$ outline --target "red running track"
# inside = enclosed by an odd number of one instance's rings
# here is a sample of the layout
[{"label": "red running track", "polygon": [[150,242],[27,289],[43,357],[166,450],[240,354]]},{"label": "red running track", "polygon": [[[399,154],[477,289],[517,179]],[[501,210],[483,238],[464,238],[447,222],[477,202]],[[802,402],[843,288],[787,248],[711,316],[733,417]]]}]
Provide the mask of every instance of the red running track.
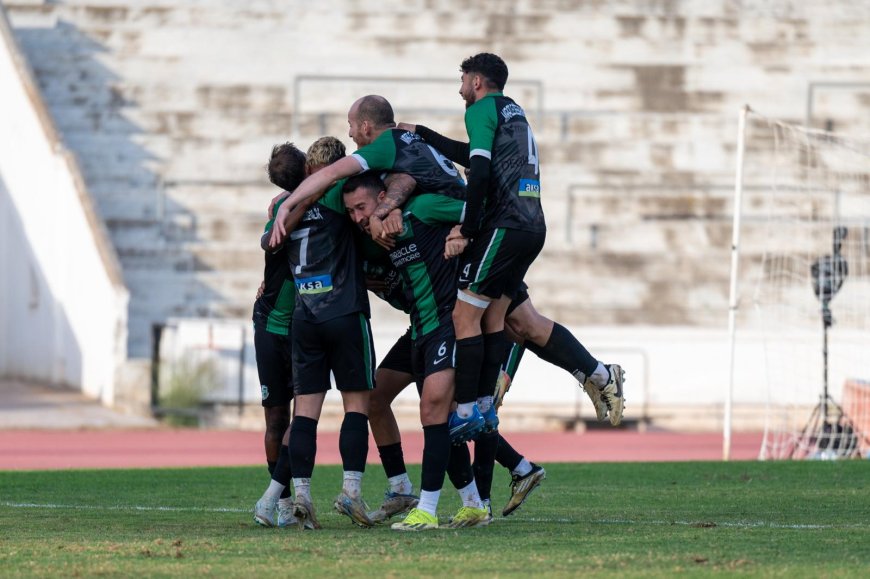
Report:
[{"label": "red running track", "polygon": [[[153,430],[16,430],[0,431],[0,470],[34,470],[84,468],[132,468],[264,465],[263,435],[254,431]],[[519,452],[534,462],[612,462],[722,460],[722,433],[693,433],[613,431],[588,431],[584,433],[510,433],[505,436]],[[732,460],[753,460],[757,458],[761,440],[761,433],[735,433],[732,437]],[[341,464],[338,448],[338,432],[325,432],[318,435],[318,464]],[[419,463],[422,452],[422,433],[403,433],[403,444],[407,463]],[[379,460],[376,448],[372,439],[367,462],[376,464]]]}]

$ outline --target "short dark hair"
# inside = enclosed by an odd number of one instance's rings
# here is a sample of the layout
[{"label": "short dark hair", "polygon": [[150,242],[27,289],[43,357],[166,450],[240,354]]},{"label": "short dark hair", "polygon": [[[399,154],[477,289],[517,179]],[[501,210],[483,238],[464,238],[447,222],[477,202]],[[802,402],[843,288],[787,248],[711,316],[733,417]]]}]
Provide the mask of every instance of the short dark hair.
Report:
[{"label": "short dark hair", "polygon": [[395,125],[394,114],[392,107],[385,97],[377,95],[368,95],[361,98],[357,112],[357,117],[359,121],[369,121],[374,127],[378,128]]},{"label": "short dark hair", "polygon": [[306,155],[291,142],[286,143],[274,146],[267,167],[267,171],[270,182],[286,191],[294,191],[305,178]]},{"label": "short dark hair", "polygon": [[347,194],[352,192],[361,187],[366,189],[371,192],[378,193],[385,190],[385,185],[383,181],[377,173],[373,171],[367,171],[349,178],[342,187],[342,193]]},{"label": "short dark hair", "polygon": [[464,60],[461,65],[460,68],[463,73],[477,73],[484,77],[488,82],[492,86],[500,91],[503,90],[508,78],[508,69],[506,64],[499,56],[489,53],[479,53]]}]

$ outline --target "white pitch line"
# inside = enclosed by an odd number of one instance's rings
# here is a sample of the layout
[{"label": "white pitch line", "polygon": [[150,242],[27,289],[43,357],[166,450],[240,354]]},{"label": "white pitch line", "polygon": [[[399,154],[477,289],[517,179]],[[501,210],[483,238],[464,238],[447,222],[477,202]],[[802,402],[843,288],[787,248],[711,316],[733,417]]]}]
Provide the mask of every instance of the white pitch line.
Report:
[{"label": "white pitch line", "polygon": [[841,524],[837,525],[809,524],[784,524],[760,521],[719,522],[715,521],[682,521],[646,520],[642,521],[613,519],[588,520],[560,518],[556,519],[538,518],[523,518],[518,520],[534,522],[551,523],[586,523],[610,525],[645,525],[668,526],[676,525],[683,526],[741,528],[761,528],[807,530],[828,529],[861,529],[870,527],[866,524]]},{"label": "white pitch line", "polygon": [[71,505],[46,503],[18,503],[1,501],[0,506],[15,508],[52,509],[87,510],[130,511],[154,511],[177,512],[211,512],[244,513],[252,512],[252,509],[244,509],[224,507],[211,508],[199,507],[176,507],[154,506],[155,507],[132,505],[110,505],[106,506],[96,505]]},{"label": "white pitch line", "polygon": [[[714,521],[682,521],[609,519],[592,520],[561,518],[518,517],[496,519],[504,521],[569,524],[585,523],[607,525],[624,525],[685,526],[739,528],[760,528],[806,530],[845,529],[862,529],[870,527],[868,524],[844,524],[840,525],[820,524],[784,524],[761,521],[718,522]],[[75,505],[44,503],[21,503],[2,501],[0,506],[11,508],[32,509],[58,509],[81,510],[183,512],[246,513],[250,513],[252,509],[225,507],[181,507],[122,505]]]}]

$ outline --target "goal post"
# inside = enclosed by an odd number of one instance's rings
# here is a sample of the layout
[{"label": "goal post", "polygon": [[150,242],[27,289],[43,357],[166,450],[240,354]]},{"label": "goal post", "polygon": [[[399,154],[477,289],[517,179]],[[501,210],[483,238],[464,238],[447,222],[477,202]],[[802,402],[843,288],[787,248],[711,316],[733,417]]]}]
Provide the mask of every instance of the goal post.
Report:
[{"label": "goal post", "polygon": [[870,141],[805,128],[765,117],[745,106],[740,115],[735,188],[729,309],[729,375],[723,423],[723,459],[730,459],[731,429],[737,409],[759,412],[765,424],[759,459],[810,458],[835,458],[856,455],[867,442],[869,419],[842,405],[844,390],[849,397],[862,390],[845,384],[866,383],[870,373]]}]

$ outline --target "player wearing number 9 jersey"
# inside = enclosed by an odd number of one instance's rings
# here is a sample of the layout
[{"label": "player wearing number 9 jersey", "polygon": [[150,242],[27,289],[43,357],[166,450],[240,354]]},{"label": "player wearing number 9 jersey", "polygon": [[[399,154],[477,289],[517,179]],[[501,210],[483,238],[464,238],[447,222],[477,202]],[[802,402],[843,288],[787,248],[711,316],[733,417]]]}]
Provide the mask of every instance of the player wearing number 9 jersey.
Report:
[{"label": "player wearing number 9 jersey", "polygon": [[444,153],[450,159],[470,168],[467,201],[467,215],[460,232],[462,237],[472,240],[462,259],[457,300],[453,315],[456,334],[456,395],[459,418],[466,420],[473,415],[475,401],[489,422],[492,397],[504,347],[504,317],[511,300],[515,298],[529,267],[544,246],[546,227],[540,200],[541,186],[537,147],[524,110],[502,92],[508,76],[507,66],[498,55],[482,53],[463,60],[460,94],[466,103],[465,121],[469,142],[464,143],[448,139],[423,126],[416,126],[415,132]]}]

